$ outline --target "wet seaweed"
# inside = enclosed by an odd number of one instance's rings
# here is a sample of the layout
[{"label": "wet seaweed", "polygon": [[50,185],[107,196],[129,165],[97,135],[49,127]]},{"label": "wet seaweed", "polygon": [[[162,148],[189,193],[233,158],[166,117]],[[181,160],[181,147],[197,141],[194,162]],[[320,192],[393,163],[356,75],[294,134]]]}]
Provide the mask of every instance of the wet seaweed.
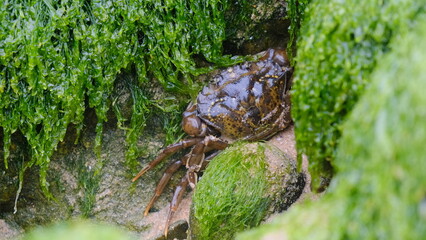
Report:
[{"label": "wet seaweed", "polygon": [[408,1],[383,1],[375,0],[361,5],[356,1],[313,1],[307,6],[297,46],[297,52],[294,82],[292,93],[292,115],[296,126],[295,131],[297,144],[300,154],[306,154],[310,161],[310,171],[313,177],[313,188],[317,190],[324,190],[333,174],[333,164],[335,153],[342,131],[341,125],[367,87],[370,83],[370,75],[383,55],[392,50],[390,44],[395,39],[404,32],[412,28],[418,16],[425,12],[424,3]]},{"label": "wet seaweed", "polygon": [[154,106],[149,98],[141,92],[140,86],[156,82],[166,91],[187,96],[187,100],[199,90],[198,85],[193,81],[193,76],[209,71],[210,67],[201,68],[196,66],[194,55],[201,56],[217,66],[224,66],[241,60],[222,55],[222,42],[225,37],[225,26],[224,13],[229,3],[215,0],[203,1],[185,1],[123,0],[119,1],[87,0],[74,1],[60,0],[29,1],[5,0],[0,6],[0,126],[3,132],[4,162],[7,168],[10,153],[11,135],[18,130],[24,135],[31,149],[31,159],[25,162],[22,171],[37,164],[40,170],[40,180],[43,191],[49,196],[48,185],[46,178],[50,157],[60,141],[63,141],[68,126],[73,123],[79,131],[83,128],[84,111],[88,108],[94,109],[97,116],[95,148],[99,154],[102,140],[103,123],[108,120],[107,114],[110,109],[112,100],[111,96],[118,73],[135,68],[138,79],[138,83],[131,93],[134,101],[134,110],[127,136],[129,143],[128,158],[134,158],[134,148],[137,137],[143,129],[149,110]]}]

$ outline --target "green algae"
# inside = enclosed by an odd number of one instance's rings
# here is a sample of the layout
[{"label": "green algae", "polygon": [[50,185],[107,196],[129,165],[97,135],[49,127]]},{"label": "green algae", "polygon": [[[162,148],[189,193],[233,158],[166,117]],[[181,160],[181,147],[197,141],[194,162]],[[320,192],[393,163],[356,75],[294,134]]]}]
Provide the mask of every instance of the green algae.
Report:
[{"label": "green algae", "polygon": [[304,20],[305,10],[311,1],[312,0],[289,0],[288,3],[288,17],[290,20],[290,26],[289,30],[290,34],[290,38],[287,47],[288,51],[287,51],[290,57],[293,67],[295,64],[294,58],[296,55],[297,45],[297,39],[299,38],[300,30],[303,20]]},{"label": "green algae", "polygon": [[[88,108],[94,108],[97,118],[95,148],[99,156],[101,148],[103,126],[112,102],[111,96],[117,74],[127,71],[135,71],[138,79],[133,89],[134,109],[128,134],[129,148],[128,158],[133,159],[137,154],[135,142],[145,125],[150,112],[155,105],[143,92],[143,87],[155,81],[167,91],[189,97],[194,95],[200,87],[193,81],[192,76],[208,71],[212,68],[200,68],[195,65],[194,56],[200,56],[219,66],[229,65],[242,59],[232,59],[228,56],[222,56],[222,42],[225,37],[225,24],[224,13],[229,3],[215,0],[203,1],[155,1],[149,0],[139,1],[133,0],[109,1],[99,0],[59,1],[55,0],[35,1],[5,0],[0,6],[0,127],[2,131],[4,159],[6,167],[11,144],[11,135],[18,131],[24,135],[31,149],[31,159],[25,162],[22,171],[35,165],[40,168],[40,180],[43,191],[50,197],[46,177],[50,157],[60,141],[64,139],[68,126],[74,125],[79,132],[83,127],[84,112]],[[177,125],[174,120],[170,126]]]},{"label": "green algae", "polygon": [[193,197],[193,215],[197,223],[193,224],[194,220],[191,220],[191,224],[192,232],[196,235],[197,239],[231,239],[236,232],[258,225],[265,215],[265,212],[269,205],[269,201],[266,197],[266,193],[268,186],[266,179],[266,175],[267,167],[264,154],[265,148],[262,144],[255,146],[258,149],[250,149],[241,143],[232,146],[226,149],[211,162],[202,179],[198,185]]},{"label": "green algae", "polygon": [[342,131],[341,124],[350,112],[369,83],[371,73],[384,54],[391,50],[389,43],[406,31],[410,30],[418,15],[424,12],[424,2],[402,1],[391,0],[387,1],[376,0],[365,2],[361,4],[357,1],[321,1],[317,0],[308,5],[305,14],[298,41],[295,73],[292,94],[292,116],[296,125],[295,132],[299,152],[307,155],[310,161],[309,169],[313,178],[312,184],[314,189],[323,190],[326,186],[333,173],[333,165],[335,153]]},{"label": "green algae", "polygon": [[[237,142],[220,153],[208,166],[196,188],[191,209],[190,230],[192,239],[232,239],[236,233],[256,226],[270,213],[282,207],[286,208],[295,200],[286,191],[292,187],[299,175],[296,171],[295,160],[291,161],[279,150],[274,146],[263,143],[255,143]],[[282,197],[287,193],[288,197]]]},{"label": "green algae", "polygon": [[426,152],[424,145],[426,141],[426,114],[424,89],[426,89],[425,73],[426,55],[421,49],[426,48],[426,16],[418,17],[418,23],[412,25],[411,31],[404,32],[390,44],[391,51],[382,57],[371,77],[371,84],[362,96],[342,126],[344,130],[335,158],[336,174],[330,187],[322,199],[297,206],[272,223],[263,226],[255,230],[239,235],[236,239],[268,239],[274,235],[287,239],[422,239],[426,234],[426,189],[424,184],[426,177],[424,170],[426,166],[424,159]]},{"label": "green algae", "polygon": [[79,157],[76,162],[77,174],[77,181],[78,185],[82,192],[81,196],[78,200],[81,212],[82,217],[88,218],[94,215],[92,211],[95,205],[96,201],[96,194],[99,188],[101,177],[101,173],[103,165],[102,160],[97,162],[94,167],[90,167],[86,166],[84,157]]}]

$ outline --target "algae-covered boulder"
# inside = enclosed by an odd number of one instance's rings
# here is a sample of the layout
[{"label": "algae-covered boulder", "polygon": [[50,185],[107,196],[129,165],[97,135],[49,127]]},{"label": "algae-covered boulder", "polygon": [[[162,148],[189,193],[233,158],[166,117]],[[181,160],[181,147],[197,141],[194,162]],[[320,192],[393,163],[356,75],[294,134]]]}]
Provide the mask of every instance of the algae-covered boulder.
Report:
[{"label": "algae-covered boulder", "polygon": [[303,188],[303,178],[296,170],[296,161],[288,156],[272,145],[264,143],[237,143],[228,148],[214,159],[209,165],[197,187],[193,197],[193,201],[190,226],[192,239],[232,239],[235,233],[257,225],[271,212],[288,208],[299,196]]},{"label": "algae-covered boulder", "polygon": [[411,33],[404,34],[391,44],[392,52],[382,58],[376,70],[372,75],[372,83],[359,101],[343,126],[344,130],[335,161],[337,172],[326,195],[319,201],[301,205],[293,208],[273,223],[264,226],[256,230],[239,235],[236,239],[272,239],[276,235],[283,239],[423,239],[426,235],[426,163],[425,159],[426,153],[425,143],[426,139],[426,96],[424,92],[426,88],[426,52],[426,19],[424,15]]},{"label": "algae-covered boulder", "polygon": [[392,48],[388,44],[405,31],[409,31],[417,16],[424,11],[424,1],[395,0],[385,1],[377,0],[365,1],[361,4],[357,0],[343,1],[338,0],[326,1],[315,0],[309,5],[305,14],[306,18],[302,26],[298,43],[296,64],[292,100],[292,116],[295,122],[296,130],[296,138],[299,151],[307,155],[310,161],[310,169],[313,187],[320,190],[324,189],[333,173],[332,166],[336,148],[342,131],[341,124],[344,120],[368,85],[371,73],[382,56]]}]

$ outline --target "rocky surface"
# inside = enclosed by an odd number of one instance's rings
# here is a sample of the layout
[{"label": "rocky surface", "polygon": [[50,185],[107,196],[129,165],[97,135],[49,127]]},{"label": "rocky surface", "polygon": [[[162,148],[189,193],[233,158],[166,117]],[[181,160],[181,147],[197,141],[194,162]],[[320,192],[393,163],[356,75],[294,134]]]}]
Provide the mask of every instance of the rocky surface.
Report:
[{"label": "rocky surface", "polygon": [[226,53],[231,54],[243,54],[243,55],[256,53],[268,48],[277,47],[285,47],[289,39],[288,29],[290,25],[290,21],[287,17],[287,1],[275,0],[248,0],[246,1],[235,1],[229,8],[225,16],[228,23],[226,31],[227,39],[224,43]]},{"label": "rocky surface", "polygon": [[2,219],[0,219],[0,239],[16,239],[19,235],[23,233],[23,231],[17,224],[9,223]]},{"label": "rocky surface", "polygon": [[[125,142],[125,136],[122,130],[115,128],[108,128],[104,135],[104,141],[101,158],[97,158],[91,148],[93,134],[84,135],[81,144],[72,147],[67,151],[65,143],[52,160],[49,178],[52,193],[56,200],[48,200],[41,192],[38,186],[38,181],[31,181],[25,180],[23,190],[18,201],[18,212],[13,215],[13,209],[2,209],[1,216],[3,224],[7,223],[11,226],[20,226],[24,228],[77,217],[83,214],[90,218],[103,222],[116,224],[124,227],[135,233],[140,234],[141,239],[161,239],[168,210],[168,204],[171,199],[173,188],[178,182],[184,171],[180,171],[173,179],[171,184],[165,190],[156,203],[151,213],[143,218],[143,211],[153,193],[158,180],[161,176],[165,166],[150,171],[135,183],[131,182],[131,175],[124,164]],[[296,153],[292,126],[270,139],[270,142],[294,158]],[[172,221],[177,229],[186,230],[191,199],[191,193],[189,193],[180,206]],[[151,139],[152,152],[157,152],[161,147],[161,134]],[[34,175],[31,179],[36,179],[37,171],[27,173]],[[141,159],[142,165],[147,163],[148,159]],[[6,230],[2,236],[9,236]],[[22,231],[14,231],[14,236]],[[173,229],[169,235],[173,236]],[[177,231],[177,235],[183,235]]]}]

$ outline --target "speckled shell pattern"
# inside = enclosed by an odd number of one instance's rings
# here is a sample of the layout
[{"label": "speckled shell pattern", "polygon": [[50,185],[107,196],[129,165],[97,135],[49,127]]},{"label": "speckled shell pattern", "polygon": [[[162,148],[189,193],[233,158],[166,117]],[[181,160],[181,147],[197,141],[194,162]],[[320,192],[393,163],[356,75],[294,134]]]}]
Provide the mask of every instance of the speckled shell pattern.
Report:
[{"label": "speckled shell pattern", "polygon": [[248,62],[225,69],[214,77],[211,84],[203,89],[197,98],[197,106],[198,116],[208,125],[213,127],[224,136],[233,139],[254,140],[265,139],[288,126],[291,122],[290,109],[290,97],[289,92],[291,85],[291,78],[293,71],[289,64],[285,50],[270,49],[260,54],[259,60],[255,62]]}]

